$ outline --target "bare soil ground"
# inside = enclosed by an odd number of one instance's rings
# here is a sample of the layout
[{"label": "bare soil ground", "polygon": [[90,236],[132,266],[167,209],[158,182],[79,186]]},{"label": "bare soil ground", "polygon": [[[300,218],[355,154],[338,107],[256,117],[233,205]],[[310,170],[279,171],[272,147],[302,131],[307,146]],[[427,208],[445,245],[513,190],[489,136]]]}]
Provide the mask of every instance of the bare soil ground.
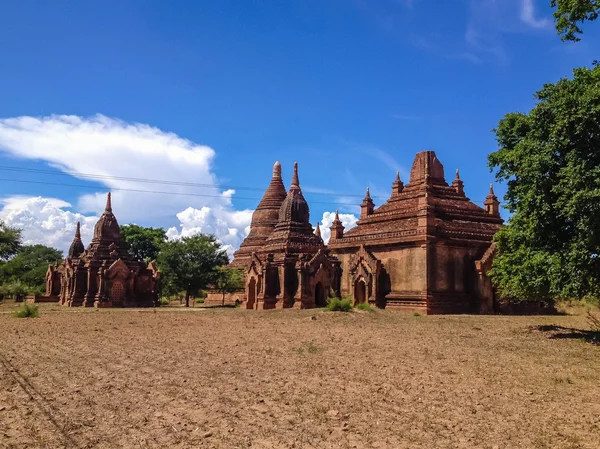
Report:
[{"label": "bare soil ground", "polygon": [[15,304],[0,305],[0,447],[36,447],[145,448],[149,447],[252,448],[600,448],[600,347],[586,341],[586,322],[584,316],[530,317],[467,316],[416,316],[390,312],[327,313],[319,310],[258,312],[229,309],[90,310],[41,305],[39,319],[15,319],[9,314]]}]

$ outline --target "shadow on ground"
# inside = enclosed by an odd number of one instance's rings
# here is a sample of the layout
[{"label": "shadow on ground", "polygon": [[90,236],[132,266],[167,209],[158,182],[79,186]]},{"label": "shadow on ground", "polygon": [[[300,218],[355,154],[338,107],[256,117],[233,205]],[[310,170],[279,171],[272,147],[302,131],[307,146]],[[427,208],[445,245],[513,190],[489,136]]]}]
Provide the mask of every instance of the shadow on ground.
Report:
[{"label": "shadow on ground", "polygon": [[593,344],[600,345],[600,331],[585,330],[555,325],[540,325],[531,327],[530,330],[548,333],[550,339],[578,339]]}]

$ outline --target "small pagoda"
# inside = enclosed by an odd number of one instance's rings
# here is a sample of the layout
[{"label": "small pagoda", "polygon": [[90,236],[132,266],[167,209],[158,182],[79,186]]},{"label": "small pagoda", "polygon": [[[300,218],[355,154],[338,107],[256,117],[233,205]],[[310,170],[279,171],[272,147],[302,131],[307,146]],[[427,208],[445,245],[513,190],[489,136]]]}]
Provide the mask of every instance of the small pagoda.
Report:
[{"label": "small pagoda", "polygon": [[123,247],[118,222],[112,211],[111,194],[108,193],[105,210],[95,226],[93,239],[86,250],[81,239],[80,226],[78,222],[75,236],[64,261],[59,266],[53,265],[48,266],[46,292],[48,296],[58,296],[59,303],[66,306],[103,307],[144,307],[156,305],[158,298],[159,274],[155,261],[148,264],[138,260]]}]

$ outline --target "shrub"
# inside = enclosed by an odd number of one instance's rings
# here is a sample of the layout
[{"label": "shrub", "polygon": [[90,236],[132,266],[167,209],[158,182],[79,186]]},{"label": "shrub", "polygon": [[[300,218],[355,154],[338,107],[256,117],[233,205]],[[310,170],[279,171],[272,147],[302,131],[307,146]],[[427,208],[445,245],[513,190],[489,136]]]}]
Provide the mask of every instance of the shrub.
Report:
[{"label": "shrub", "polygon": [[374,310],[368,302],[362,302],[364,303],[360,303],[355,307],[359,310],[364,311],[374,312]]},{"label": "shrub", "polygon": [[168,298],[162,297],[160,298],[159,299],[159,304],[165,306],[170,304],[170,302]]},{"label": "shrub", "polygon": [[335,298],[329,298],[327,303],[326,310],[331,311],[336,311],[349,312],[352,310],[352,306],[350,298],[345,298],[341,299],[333,297]]},{"label": "shrub", "polygon": [[39,311],[37,306],[27,303],[23,303],[18,309],[13,312],[13,316],[17,318],[35,318],[39,316]]},{"label": "shrub", "polygon": [[419,312],[415,312],[414,311],[413,316],[417,317],[421,317],[422,316]]},{"label": "shrub", "polygon": [[195,302],[198,304],[203,304],[205,302],[205,298],[199,297],[201,298],[196,298]]}]

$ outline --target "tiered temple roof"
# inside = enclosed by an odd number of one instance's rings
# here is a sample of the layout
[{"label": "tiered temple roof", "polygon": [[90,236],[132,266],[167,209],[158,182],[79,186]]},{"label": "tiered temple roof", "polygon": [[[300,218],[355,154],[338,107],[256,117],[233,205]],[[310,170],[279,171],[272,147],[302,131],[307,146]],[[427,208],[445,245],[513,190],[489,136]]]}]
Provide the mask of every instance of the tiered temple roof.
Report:
[{"label": "tiered temple roof", "polygon": [[273,172],[271,181],[261,200],[253,214],[249,234],[242,243],[239,250],[234,253],[234,259],[230,266],[241,266],[250,261],[253,252],[259,252],[263,250],[266,241],[273,231],[279,219],[279,212],[282,204],[286,196],[286,190],[282,181],[280,162],[276,162],[273,167]]},{"label": "tiered temple roof", "polygon": [[316,253],[319,249],[324,248],[324,243],[321,237],[315,233],[310,222],[310,214],[309,207],[302,193],[300,186],[298,174],[298,164],[295,163],[291,186],[286,197],[280,207],[278,221],[274,230],[269,237],[266,242],[265,250],[272,253],[276,252],[295,253]]},{"label": "tiered temple roof", "polygon": [[332,239],[329,246],[333,249],[356,246],[363,243],[370,245],[383,245],[420,240],[430,237],[441,237],[451,239],[489,241],[499,228],[502,222],[498,209],[498,202],[492,191],[486,200],[486,209],[482,208],[470,201],[465,195],[462,182],[457,171],[456,178],[450,186],[445,180],[443,166],[433,151],[424,151],[416,155],[411,171],[409,184],[404,186],[398,174],[392,185],[392,196],[382,205],[376,209],[368,191],[361,205],[361,217],[356,227],[343,234],[342,238]]}]

